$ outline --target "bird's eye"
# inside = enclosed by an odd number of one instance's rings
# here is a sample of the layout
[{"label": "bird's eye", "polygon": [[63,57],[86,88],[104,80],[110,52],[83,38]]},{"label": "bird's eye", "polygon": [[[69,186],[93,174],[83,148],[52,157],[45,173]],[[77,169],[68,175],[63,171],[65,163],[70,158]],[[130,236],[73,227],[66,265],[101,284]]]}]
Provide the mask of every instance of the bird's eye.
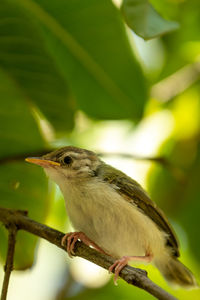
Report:
[{"label": "bird's eye", "polygon": [[68,165],[70,165],[72,162],[72,158],[69,156],[65,156],[63,160],[64,163]]}]

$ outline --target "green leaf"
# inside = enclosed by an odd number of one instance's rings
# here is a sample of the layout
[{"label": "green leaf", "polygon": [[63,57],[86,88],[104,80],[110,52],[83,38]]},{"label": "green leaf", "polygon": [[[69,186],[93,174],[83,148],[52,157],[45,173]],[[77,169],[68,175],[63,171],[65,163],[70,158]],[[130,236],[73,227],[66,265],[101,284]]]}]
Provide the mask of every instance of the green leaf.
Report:
[{"label": "green leaf", "polygon": [[0,66],[15,84],[23,97],[27,99],[27,101],[41,110],[41,111],[57,130],[62,130],[71,129],[73,126],[73,114],[74,112],[73,103],[65,81],[57,69],[53,60],[48,54],[45,48],[44,43],[36,25],[19,6],[11,1],[2,0],[0,7]]},{"label": "green leaf", "polygon": [[0,112],[0,138],[1,142],[0,153],[0,158],[7,156],[15,155],[26,152],[27,153],[36,150],[40,149],[44,146],[44,142],[39,132],[39,130],[31,112],[28,99],[24,98],[18,90],[17,85],[14,81],[7,76],[7,74],[0,69],[0,95],[1,99]]},{"label": "green leaf", "polygon": [[[47,203],[47,181],[42,169],[38,167],[30,165],[24,162],[8,164],[0,165],[0,189],[1,193],[0,202],[0,206],[16,209],[28,210],[28,215],[32,218],[40,222],[43,222],[45,217],[48,206]],[[30,267],[33,263],[35,248],[37,240],[37,237],[25,232],[18,232],[15,255],[15,260],[14,265],[15,269],[24,269]],[[7,234],[4,228],[1,225],[0,230],[0,255],[5,263],[5,259],[7,244]]]},{"label": "green leaf", "polygon": [[[0,138],[1,142],[0,153],[1,158],[12,156],[22,153],[28,153],[40,149],[44,146],[44,142],[41,136],[28,104],[29,101],[23,97],[17,87],[16,83],[7,76],[7,74],[0,69],[0,94],[2,99],[0,109]],[[46,214],[47,206],[46,200],[47,188],[47,184],[42,170],[33,166],[24,163],[16,163],[0,165],[0,206],[18,209],[28,210],[30,217],[42,222]],[[24,269],[31,266],[33,262],[34,254],[37,238],[27,233],[20,232],[17,238],[15,257],[15,268],[20,269]],[[4,262],[7,248],[7,232],[1,225],[0,232],[0,255]]]},{"label": "green leaf", "polygon": [[153,7],[147,0],[124,0],[122,6],[122,12],[124,16],[125,20],[127,24],[135,33],[141,37],[146,40],[154,38],[175,30],[179,28],[179,24],[173,21],[169,21],[162,18]]},{"label": "green leaf", "polygon": [[119,12],[111,2],[106,0],[84,0],[52,1],[42,0],[38,1],[28,0],[11,0],[22,7],[39,22],[43,31],[43,37],[50,52],[60,70],[67,81],[80,108],[89,115],[94,118],[107,119],[120,119],[125,118],[138,119],[142,116],[144,104],[146,100],[146,89],[143,75],[140,67],[134,56],[126,35],[125,29],[120,16]]}]

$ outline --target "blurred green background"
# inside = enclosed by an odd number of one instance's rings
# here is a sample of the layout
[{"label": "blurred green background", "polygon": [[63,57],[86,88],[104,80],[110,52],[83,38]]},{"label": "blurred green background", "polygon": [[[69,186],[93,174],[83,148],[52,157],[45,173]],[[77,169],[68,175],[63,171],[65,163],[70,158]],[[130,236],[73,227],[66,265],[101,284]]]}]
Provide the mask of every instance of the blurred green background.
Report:
[{"label": "blurred green background", "polygon": [[[181,247],[181,259],[195,274],[199,283],[200,249],[200,109],[200,11],[199,0],[153,0],[149,2],[132,0],[116,1],[104,0],[1,0],[0,5],[0,189],[1,193],[0,206],[28,210],[31,218],[65,232],[70,231],[71,227],[67,217],[63,198],[56,186],[48,180],[40,168],[23,162],[25,157],[47,151],[65,145],[72,145],[96,151],[101,154],[103,159],[131,176],[142,184],[156,203],[164,210],[178,235]],[[82,259],[77,258],[71,259],[58,248],[24,232],[19,232],[17,240],[15,259],[15,270],[12,274],[8,298],[14,300],[114,299],[154,299],[152,296],[119,280],[119,284],[116,288],[106,271]],[[153,266],[146,267],[151,279],[180,299],[200,299],[200,291],[172,290]],[[2,283],[7,243],[7,232],[1,224],[0,231],[0,257],[1,265],[0,278]],[[158,156],[160,160],[150,159]]]}]

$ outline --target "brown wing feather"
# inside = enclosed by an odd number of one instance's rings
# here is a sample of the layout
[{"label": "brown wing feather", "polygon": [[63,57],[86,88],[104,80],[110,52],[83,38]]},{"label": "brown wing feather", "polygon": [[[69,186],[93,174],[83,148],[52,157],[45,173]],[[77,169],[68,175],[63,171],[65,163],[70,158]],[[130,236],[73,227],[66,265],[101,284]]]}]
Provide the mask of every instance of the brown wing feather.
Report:
[{"label": "brown wing feather", "polygon": [[155,202],[152,201],[147,194],[139,184],[131,178],[125,174],[115,169],[110,166],[105,164],[104,166],[99,168],[98,174],[103,180],[115,185],[118,189],[117,190],[123,197],[127,201],[135,205],[146,215],[154,221],[157,225],[163,232],[167,233],[167,245],[172,248],[174,256],[179,256],[179,249],[178,241],[174,232],[163,212],[156,206]]}]

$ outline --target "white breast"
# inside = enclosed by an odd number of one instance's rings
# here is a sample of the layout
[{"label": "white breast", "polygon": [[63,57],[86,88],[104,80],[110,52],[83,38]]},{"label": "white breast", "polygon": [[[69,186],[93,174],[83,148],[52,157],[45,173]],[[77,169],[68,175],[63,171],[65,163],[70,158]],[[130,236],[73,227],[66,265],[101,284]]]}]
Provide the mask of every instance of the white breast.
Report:
[{"label": "white breast", "polygon": [[122,197],[113,187],[106,183],[102,182],[97,179],[89,180],[82,180],[78,183],[77,181],[69,181],[62,186],[61,187],[66,203],[67,212],[75,230],[84,232],[86,235],[108,253],[117,258],[126,255],[133,255],[140,256],[145,255],[146,251],[151,251],[154,256],[160,256],[165,251],[164,242],[164,235],[157,227],[152,220],[139,211],[136,207],[124,200]]}]

